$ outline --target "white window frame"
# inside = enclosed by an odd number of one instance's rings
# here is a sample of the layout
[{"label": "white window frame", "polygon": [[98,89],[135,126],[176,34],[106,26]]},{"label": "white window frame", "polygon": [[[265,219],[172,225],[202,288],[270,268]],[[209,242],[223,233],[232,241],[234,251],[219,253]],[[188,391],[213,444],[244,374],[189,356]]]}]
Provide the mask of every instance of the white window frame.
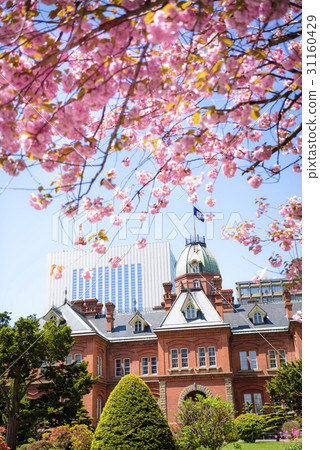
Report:
[{"label": "white window frame", "polygon": [[206,348],[204,347],[199,347],[198,350],[198,363],[199,367],[206,367],[207,363],[206,362]]},{"label": "white window frame", "polygon": [[179,358],[178,349],[171,349],[171,368],[178,368],[179,366]]},{"label": "white window frame", "polygon": [[198,263],[193,263],[192,266],[192,272],[195,273],[199,273],[200,271],[200,267]]},{"label": "white window frame", "polygon": [[141,363],[142,371],[142,375],[148,375],[149,373],[149,361],[148,357],[142,357]]},{"label": "white window frame", "polygon": [[97,376],[103,376],[103,358],[101,356],[97,356]]},{"label": "white window frame", "polygon": [[157,357],[150,357],[150,373],[153,374],[157,374]]},{"label": "white window frame", "polygon": [[181,362],[181,368],[187,368],[189,367],[188,360],[188,350],[187,348],[183,348],[180,350]]},{"label": "white window frame", "polygon": [[142,332],[143,327],[142,325],[142,321],[140,320],[136,320],[134,327],[134,331],[137,332]]},{"label": "white window frame", "polygon": [[186,312],[186,318],[189,319],[195,319],[196,317],[196,310],[193,304],[191,303],[187,305]]},{"label": "white window frame", "polygon": [[284,349],[280,349],[278,352],[279,358],[279,366],[281,366],[281,364],[285,364],[286,362],[286,356],[285,351]]},{"label": "white window frame", "polygon": [[260,312],[255,312],[253,316],[253,323],[256,325],[261,324],[263,323],[263,319],[262,316]]},{"label": "white window frame", "polygon": [[65,365],[71,365],[72,363],[72,355],[70,354],[66,357],[65,361]]},{"label": "white window frame", "polygon": [[77,365],[78,364],[82,362],[82,354],[74,354],[74,361]]},{"label": "white window frame", "polygon": [[200,283],[198,279],[194,279],[193,282],[194,288],[200,288]]},{"label": "white window frame", "polygon": [[115,359],[115,377],[120,378],[121,378],[122,374],[122,363],[121,359]]},{"label": "white window frame", "polygon": [[252,370],[258,369],[257,358],[256,351],[249,351],[250,368]]},{"label": "white window frame", "polygon": [[216,366],[216,356],[215,347],[211,346],[209,347],[208,348],[208,353],[209,367],[213,367]]},{"label": "white window frame", "polygon": [[97,400],[97,409],[96,413],[97,411],[96,418],[97,422],[98,422],[101,416],[102,412],[102,401],[101,397],[98,397]]},{"label": "white window frame", "polygon": [[269,350],[268,353],[269,363],[269,367],[270,369],[274,369],[278,367],[277,366],[276,351],[274,350]]},{"label": "white window frame", "polygon": [[246,403],[250,403],[252,406],[251,410],[246,412],[253,412],[253,408],[252,395],[249,393],[245,394],[244,395],[244,406]]},{"label": "white window frame", "polygon": [[129,358],[124,358],[124,375],[126,375],[130,374],[130,363],[131,363]]},{"label": "white window frame", "polygon": [[239,352],[240,356],[240,364],[241,370],[247,370],[249,369],[248,365],[247,352],[241,351],[243,352]]},{"label": "white window frame", "polygon": [[258,413],[261,411],[262,411],[263,404],[262,401],[262,397],[261,393],[255,393],[253,394],[254,400],[254,404],[255,412]]}]

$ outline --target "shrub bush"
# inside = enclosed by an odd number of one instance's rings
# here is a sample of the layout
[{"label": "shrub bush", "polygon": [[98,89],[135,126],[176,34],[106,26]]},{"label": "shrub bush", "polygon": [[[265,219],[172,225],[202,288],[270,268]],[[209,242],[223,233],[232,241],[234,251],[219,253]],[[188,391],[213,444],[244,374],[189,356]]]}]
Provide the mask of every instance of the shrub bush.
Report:
[{"label": "shrub bush", "polygon": [[48,441],[46,440],[40,440],[42,441],[37,441],[32,443],[27,446],[27,450],[49,450],[54,449],[53,445]]},{"label": "shrub bush", "polygon": [[190,398],[184,401],[177,416],[178,425],[175,431],[176,441],[179,449],[192,450],[204,449],[213,450],[219,449],[223,446],[224,442],[233,440],[233,432],[234,428],[233,423],[234,412],[232,404],[222,400],[220,396],[204,398],[198,394],[194,400]]},{"label": "shrub bush", "polygon": [[300,423],[296,420],[291,420],[284,422],[281,429],[284,433],[291,433],[293,429],[296,430],[300,430]]},{"label": "shrub bush", "polygon": [[91,450],[132,450],[136,449],[143,450],[171,450],[175,449],[175,444],[169,426],[149,388],[138,376],[131,374],[122,378],[110,395],[102,413],[101,417],[95,432],[92,443]]},{"label": "shrub bush", "polygon": [[263,416],[253,413],[248,413],[246,414],[242,414],[237,417],[234,422],[238,433],[240,438],[246,442],[255,442],[255,440],[261,437],[263,433],[265,426],[265,422]]},{"label": "shrub bush", "polygon": [[70,431],[71,431],[71,440],[70,438],[71,448],[74,450],[90,450],[93,437],[93,433],[87,426],[83,425],[77,425],[73,427],[72,427]]}]

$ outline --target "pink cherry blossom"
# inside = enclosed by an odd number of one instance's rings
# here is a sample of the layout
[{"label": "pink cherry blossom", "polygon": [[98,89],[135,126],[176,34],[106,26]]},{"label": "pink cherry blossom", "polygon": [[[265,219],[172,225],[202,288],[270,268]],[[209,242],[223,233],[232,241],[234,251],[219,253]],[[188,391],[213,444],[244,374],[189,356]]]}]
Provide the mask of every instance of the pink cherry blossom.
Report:
[{"label": "pink cherry blossom", "polygon": [[93,270],[91,269],[86,268],[84,269],[83,269],[81,273],[81,277],[85,279],[86,280],[90,280],[93,276]]},{"label": "pink cherry blossom", "polygon": [[52,199],[44,197],[44,195],[40,194],[35,194],[31,193],[30,196],[29,202],[31,206],[38,210],[41,210],[47,207],[52,201]]},{"label": "pink cherry blossom", "polygon": [[112,258],[109,261],[109,262],[112,268],[116,268],[120,266],[121,262],[122,261],[120,257],[117,256]]},{"label": "pink cherry blossom", "polygon": [[213,207],[215,205],[216,201],[217,200],[211,197],[206,197],[205,202],[208,206]]},{"label": "pink cherry blossom", "polygon": [[99,254],[105,254],[107,250],[106,246],[103,242],[99,241],[95,241],[92,245],[92,247],[95,252]]},{"label": "pink cherry blossom", "polygon": [[142,238],[141,240],[137,240],[136,242],[136,246],[139,250],[140,249],[144,248],[147,244],[146,238]]},{"label": "pink cherry blossom", "polygon": [[214,192],[213,191],[213,183],[211,182],[207,184],[206,185],[206,191],[210,193]]},{"label": "pink cherry blossom", "polygon": [[112,216],[111,214],[110,220],[111,224],[115,225],[116,226],[121,226],[123,222],[122,216],[121,218],[119,215],[113,214]]},{"label": "pink cherry blossom", "polygon": [[256,189],[257,188],[260,186],[262,182],[262,177],[261,179],[260,175],[254,175],[254,176],[249,178],[248,181],[248,182],[251,186],[252,187]]},{"label": "pink cherry blossom", "polygon": [[52,277],[53,275],[55,279],[59,279],[62,278],[63,272],[65,268],[64,266],[58,266],[54,265],[51,268],[51,272],[50,274]]},{"label": "pink cherry blossom", "polygon": [[206,213],[208,214],[204,214],[204,220],[207,221],[212,221],[214,216],[214,214],[212,213]]}]

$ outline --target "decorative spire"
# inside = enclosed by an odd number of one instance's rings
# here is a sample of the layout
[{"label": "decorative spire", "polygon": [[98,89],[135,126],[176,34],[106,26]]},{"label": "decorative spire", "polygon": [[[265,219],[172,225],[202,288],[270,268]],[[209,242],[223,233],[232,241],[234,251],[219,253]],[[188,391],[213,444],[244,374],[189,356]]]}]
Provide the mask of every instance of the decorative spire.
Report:
[{"label": "decorative spire", "polygon": [[87,243],[84,238],[82,232],[82,224],[80,224],[79,231],[79,238],[73,243],[76,245],[86,245]]},{"label": "decorative spire", "polygon": [[68,302],[67,297],[67,289],[66,287],[64,292],[65,294],[64,304],[66,304]]}]

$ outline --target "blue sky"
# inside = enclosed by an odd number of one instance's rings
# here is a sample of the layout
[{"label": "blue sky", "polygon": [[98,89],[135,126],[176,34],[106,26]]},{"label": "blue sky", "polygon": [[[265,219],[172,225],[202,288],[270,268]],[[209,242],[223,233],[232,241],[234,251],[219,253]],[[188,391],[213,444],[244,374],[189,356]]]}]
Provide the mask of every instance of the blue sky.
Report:
[{"label": "blue sky", "polygon": [[[8,188],[0,196],[0,207],[4,214],[1,224],[0,245],[2,252],[0,267],[1,278],[0,291],[0,309],[12,312],[12,320],[34,313],[38,316],[45,314],[45,298],[46,254],[74,248],[71,244],[77,232],[81,218],[74,223],[70,220],[64,222],[68,229],[63,231],[59,219],[59,208],[64,199],[59,198],[45,210],[36,211],[29,204],[30,190],[15,190],[20,187],[35,187],[36,183],[26,173],[12,180]],[[276,184],[271,180],[264,182],[258,190],[252,188],[241,175],[228,179],[220,173],[215,183],[213,195],[217,200],[214,208],[209,208],[204,201],[207,193],[199,194],[198,208],[204,212],[212,212],[216,215],[214,221],[204,224],[196,219],[196,230],[199,235],[206,236],[207,244],[215,256],[221,271],[223,282],[223,288],[235,288],[235,281],[251,280],[256,273],[265,267],[270,268],[269,276],[278,277],[277,269],[272,269],[267,260],[272,251],[271,246],[267,245],[257,257],[245,247],[235,242],[221,238],[221,226],[234,226],[236,221],[254,219],[258,227],[267,225],[271,220],[267,217],[258,221],[255,216],[256,207],[253,201],[258,197],[266,197],[271,205],[276,207],[291,195],[301,196],[301,177],[289,168]],[[187,200],[187,195],[178,187],[173,193],[168,206],[162,213],[145,224],[140,236],[146,236],[148,242],[168,240],[176,259],[182,250],[188,234],[193,234],[192,206]],[[141,224],[136,220],[130,220],[121,232],[121,236],[114,239],[111,245],[133,245],[138,236],[133,234]],[[271,209],[268,216],[281,219],[276,209]],[[107,231],[109,226],[109,218],[98,224]],[[95,229],[83,224],[84,234]],[[0,179],[2,187],[6,181],[3,172]],[[104,190],[100,195],[108,193]]]}]

